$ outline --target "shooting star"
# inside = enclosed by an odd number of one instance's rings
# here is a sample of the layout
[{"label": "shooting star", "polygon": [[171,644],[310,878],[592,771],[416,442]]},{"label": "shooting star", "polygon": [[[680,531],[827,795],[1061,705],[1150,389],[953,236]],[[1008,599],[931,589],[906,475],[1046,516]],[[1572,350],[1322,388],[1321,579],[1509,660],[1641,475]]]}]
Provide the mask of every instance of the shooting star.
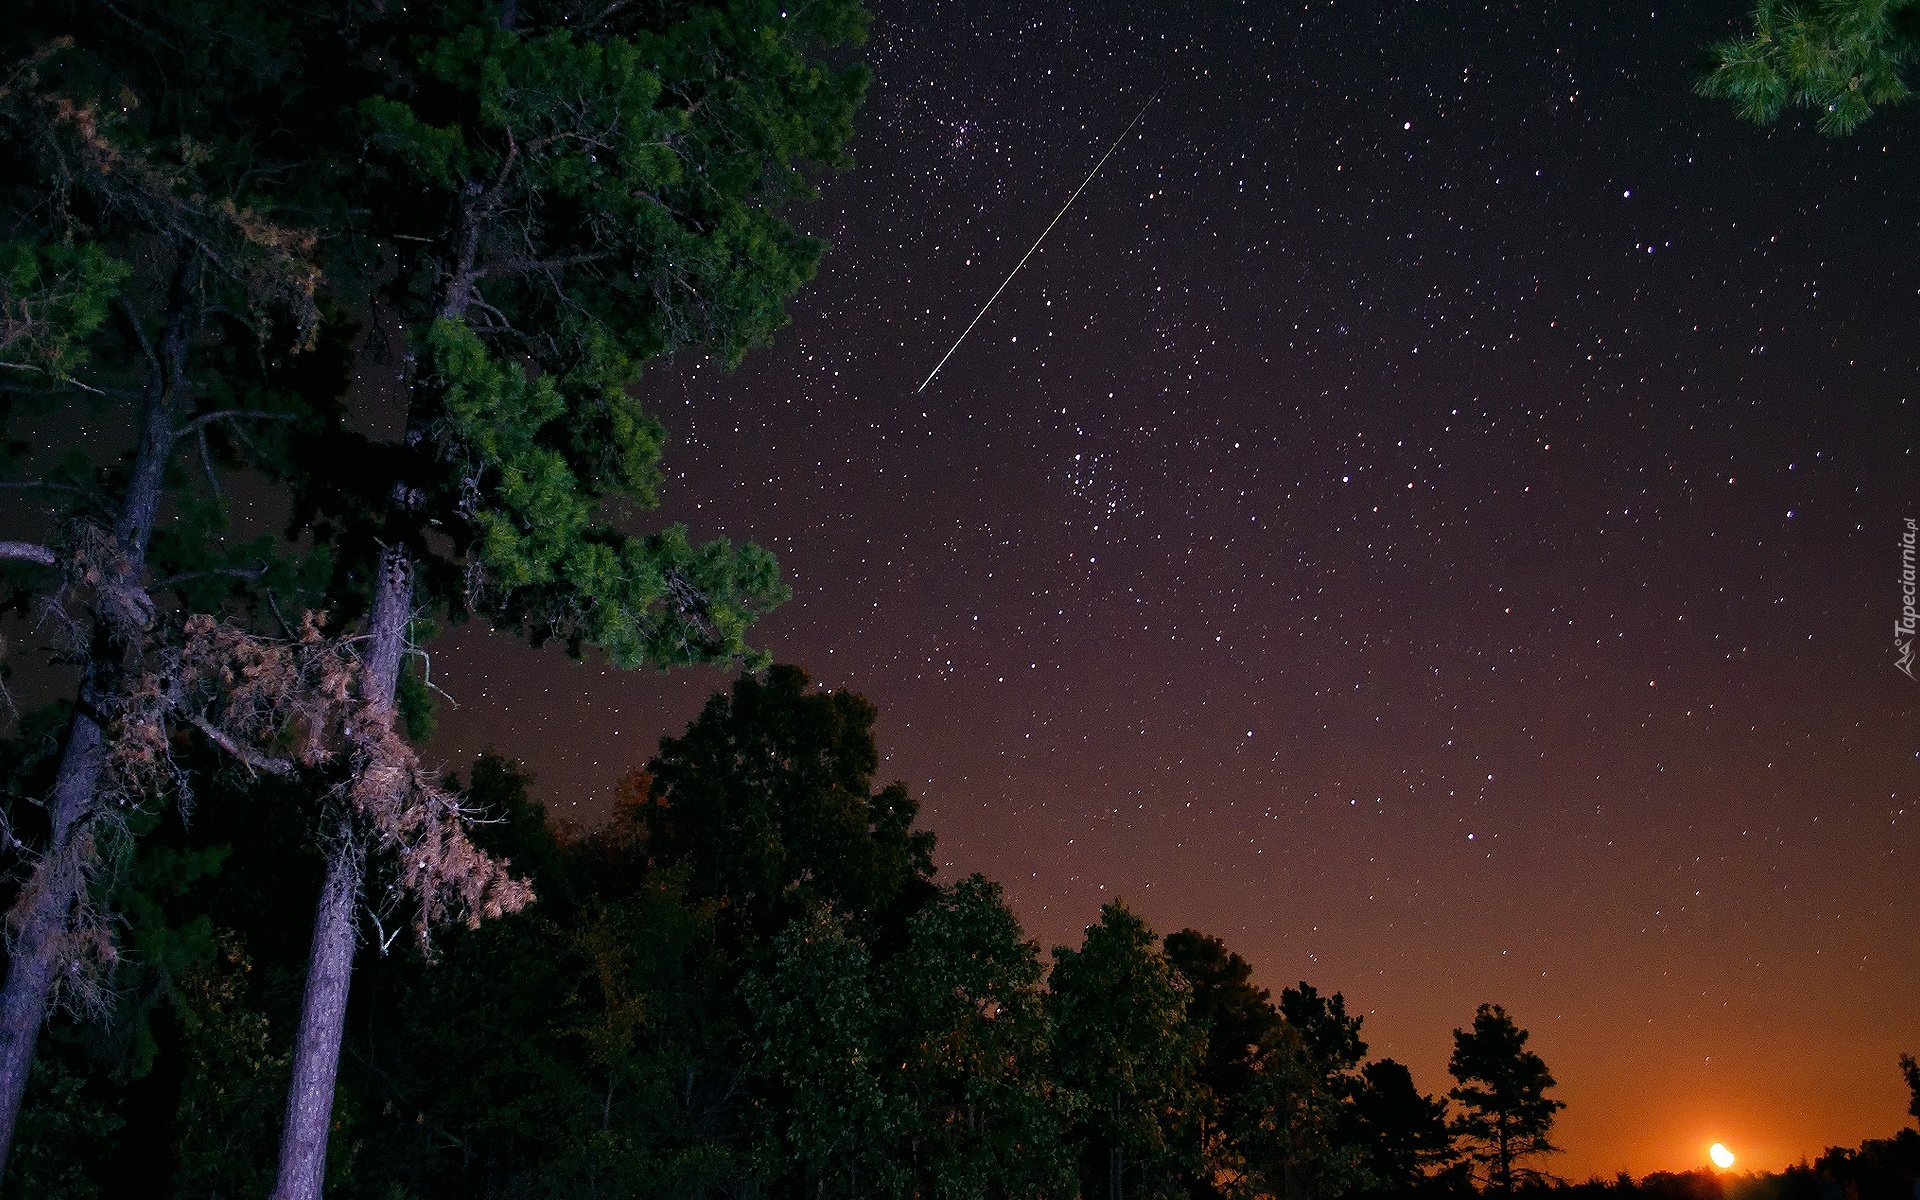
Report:
[{"label": "shooting star", "polygon": [[1165,84],[1154,92],[1129,124],[1114,141],[1010,273],[983,306],[959,337],[916,391],[916,395],[925,391],[980,320],[1021,269],[1081,193],[1099,173],[1106,162],[1138,124],[1165,88]]}]

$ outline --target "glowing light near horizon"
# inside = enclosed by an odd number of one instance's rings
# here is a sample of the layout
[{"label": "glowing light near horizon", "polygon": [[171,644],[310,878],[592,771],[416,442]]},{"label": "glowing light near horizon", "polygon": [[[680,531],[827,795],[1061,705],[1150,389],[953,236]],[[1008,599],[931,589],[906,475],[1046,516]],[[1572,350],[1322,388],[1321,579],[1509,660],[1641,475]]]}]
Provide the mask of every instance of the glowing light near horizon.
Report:
[{"label": "glowing light near horizon", "polygon": [[1708,1155],[1715,1167],[1723,1170],[1731,1168],[1736,1160],[1734,1154],[1723,1144],[1716,1142],[1709,1148]]}]

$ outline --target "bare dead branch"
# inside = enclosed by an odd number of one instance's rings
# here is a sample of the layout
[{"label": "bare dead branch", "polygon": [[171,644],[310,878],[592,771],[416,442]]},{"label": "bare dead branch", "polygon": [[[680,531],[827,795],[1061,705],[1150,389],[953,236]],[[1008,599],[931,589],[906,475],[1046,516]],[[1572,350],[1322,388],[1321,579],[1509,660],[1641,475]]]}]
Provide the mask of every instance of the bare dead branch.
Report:
[{"label": "bare dead branch", "polygon": [[[249,567],[216,568],[180,573],[155,581],[152,587],[156,590],[206,578],[225,577],[243,579],[259,579],[268,573],[271,564],[262,563]],[[285,626],[284,617],[281,623]]]},{"label": "bare dead branch", "polygon": [[263,589],[269,605],[285,636],[290,639],[298,636],[298,632],[293,625],[289,622],[279,606],[274,592],[270,589]]},{"label": "bare dead branch", "polygon": [[477,278],[494,278],[523,275],[566,268],[602,260],[611,256],[606,251],[543,259],[515,258],[502,260],[480,266],[474,272]]},{"label": "bare dead branch", "polygon": [[72,484],[43,480],[33,480],[29,481],[0,481],[0,490],[43,490],[67,492],[84,496],[92,494],[88,489]]},{"label": "bare dead branch", "polygon": [[427,688],[440,694],[456,711],[460,707],[454,696],[431,680],[431,658],[429,652],[416,645],[410,644],[404,653],[420,658],[423,664],[422,681]]},{"label": "bare dead branch", "polygon": [[283,777],[293,774],[296,768],[294,763],[286,759],[260,753],[242,744],[208,721],[196,715],[188,714],[186,719],[220,748],[240,762],[253,774],[261,771]]},{"label": "bare dead branch", "polygon": [[57,384],[63,384],[93,394],[104,396],[123,393],[112,393],[70,377],[60,377],[41,367],[30,364],[7,362],[0,362],[0,368],[33,373],[45,376]]},{"label": "bare dead branch", "polygon": [[0,560],[30,562],[38,565],[52,567],[55,563],[55,555],[50,548],[41,544],[17,541],[0,541]]},{"label": "bare dead branch", "polygon": [[205,425],[200,425],[195,430],[199,458],[212,493],[217,500],[222,494],[205,433]]},{"label": "bare dead branch", "polygon": [[530,340],[526,334],[511,325],[502,311],[495,306],[483,300],[476,292],[469,301],[470,306],[485,314],[490,318],[489,323],[483,325],[476,322],[468,322],[475,332],[484,335],[508,335],[524,341]]},{"label": "bare dead branch", "polygon": [[204,427],[210,423],[225,420],[238,421],[248,420],[271,421],[290,421],[295,419],[294,414],[273,412],[262,410],[225,409],[202,414],[174,430],[175,440],[198,434],[204,438]]},{"label": "bare dead branch", "polygon": [[156,375],[162,374],[161,365],[138,315],[125,297],[116,297],[116,305],[129,326],[148,363]]}]

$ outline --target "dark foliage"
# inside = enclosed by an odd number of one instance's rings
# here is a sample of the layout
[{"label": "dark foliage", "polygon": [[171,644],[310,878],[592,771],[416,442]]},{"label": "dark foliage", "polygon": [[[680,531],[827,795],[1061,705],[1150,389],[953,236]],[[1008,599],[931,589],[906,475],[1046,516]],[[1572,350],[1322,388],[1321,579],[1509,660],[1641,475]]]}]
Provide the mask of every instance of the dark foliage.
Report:
[{"label": "dark foliage", "polygon": [[[1431,1200],[1474,1194],[1454,1154],[1445,1101],[1421,1093],[1401,1063],[1365,1060],[1360,1018],[1304,982],[1273,997],[1222,940],[1188,929],[1160,941],[1124,904],[1109,904],[1080,947],[1056,949],[1051,980],[996,884],[976,876],[944,887],[931,883],[932,836],[912,828],[913,802],[901,787],[875,788],[874,708],[858,696],[814,690],[796,668],[738,682],[626,785],[615,821],[586,833],[554,824],[511,759],[476,760],[461,790],[486,817],[474,836],[533,880],[541,900],[526,910],[442,937],[431,960],[409,942],[360,961],[329,1151],[328,1194],[350,1200],[764,1197],[1039,1198],[1392,1196]],[[109,885],[135,948],[108,1019],[58,1022],[32,1086],[7,1197],[259,1197],[271,1187],[306,933],[305,899],[322,864],[300,827],[321,813],[298,789],[209,760],[191,825],[171,814],[141,834]],[[1571,1186],[1515,1170],[1513,1191],[1545,1200],[1907,1200],[1920,1169],[1920,1135],[1909,1129],[1777,1176],[1730,1178],[1703,1172]],[[1516,1029],[1489,1005],[1457,1048],[1467,1081],[1504,1096],[1495,1066],[1540,1082]],[[43,738],[7,742],[1,767],[22,787],[46,768]]]},{"label": "dark foliage", "polygon": [[743,675],[727,695],[715,696],[682,737],[665,739],[650,766],[651,789],[639,814],[654,861],[683,870],[689,895],[716,903],[727,922],[765,938],[812,908],[826,907],[855,917],[861,937],[896,937],[908,913],[931,894],[933,837],[912,828],[918,806],[902,785],[872,787],[879,760],[872,733],[877,711],[864,698],[849,692],[813,692],[799,667],[776,666],[762,679]]},{"label": "dark foliage", "polygon": [[1361,1166],[1367,1177],[1365,1190],[1381,1194],[1406,1194],[1422,1187],[1455,1160],[1453,1140],[1448,1124],[1446,1099],[1420,1094],[1406,1066],[1388,1057],[1365,1065],[1353,1110],[1354,1139],[1363,1151]]},{"label": "dark foliage", "polygon": [[1488,1188],[1510,1193],[1516,1184],[1533,1176],[1532,1169],[1520,1164],[1527,1158],[1556,1151],[1549,1138],[1555,1115],[1565,1104],[1544,1095],[1556,1083],[1541,1056],[1525,1048],[1530,1035],[1513,1021],[1501,1006],[1482,1004],[1470,1029],[1456,1031],[1448,1070],[1458,1082],[1449,1094],[1461,1107],[1453,1122],[1454,1132],[1466,1142],[1468,1155],[1482,1168]]}]

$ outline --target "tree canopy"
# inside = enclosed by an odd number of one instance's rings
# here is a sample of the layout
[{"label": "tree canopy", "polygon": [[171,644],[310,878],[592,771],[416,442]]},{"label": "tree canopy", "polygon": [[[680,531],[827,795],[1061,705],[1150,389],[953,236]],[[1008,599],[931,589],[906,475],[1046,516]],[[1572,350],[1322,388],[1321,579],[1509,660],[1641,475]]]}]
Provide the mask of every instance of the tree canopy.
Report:
[{"label": "tree canopy", "polygon": [[1356,1098],[1354,1114],[1358,1141],[1363,1151],[1361,1167],[1367,1177],[1367,1190],[1388,1194],[1404,1194],[1417,1188],[1437,1172],[1451,1165],[1455,1157],[1453,1138],[1448,1126],[1448,1100],[1419,1093],[1407,1067],[1390,1057],[1367,1063],[1361,1072],[1363,1085]]},{"label": "tree canopy", "polygon": [[1102,906],[1099,923],[1088,927],[1081,948],[1056,947],[1047,1001],[1056,1032],[1056,1067],[1063,1083],[1085,1098],[1079,1118],[1082,1144],[1081,1186],[1088,1195],[1120,1200],[1129,1195],[1145,1199],[1179,1195],[1181,1178],[1197,1166],[1197,1144],[1190,1129],[1204,1038],[1188,1018],[1189,993],[1162,953],[1152,929],[1120,900]]},{"label": "tree canopy", "polygon": [[714,697],[681,737],[664,739],[649,767],[648,802],[640,809],[653,855],[684,869],[691,894],[715,899],[729,916],[762,933],[772,932],[815,906],[876,915],[925,899],[930,890],[932,837],[913,828],[919,806],[902,785],[872,786],[879,759],[873,739],[875,708],[853,692],[814,692],[803,669],[778,665],[762,678],[744,674],[727,694]]},{"label": "tree canopy", "polygon": [[[349,1200],[452,1200],[467,1197],[915,1196],[967,1200],[1086,1196],[1336,1197],[1431,1188],[1448,1140],[1432,1102],[1391,1059],[1355,1066],[1361,1024],[1341,999],[1300,984],[1282,994],[1316,1036],[1294,1027],[1244,959],[1220,939],[1188,929],[1161,940],[1136,912],[1112,902],[1078,945],[1055,950],[1051,975],[998,885],[980,876],[934,883],[935,846],[904,786],[875,784],[874,707],[858,695],[816,689],[796,667],[736,681],[629,779],[613,821],[584,832],[550,820],[533,780],[506,758],[477,759],[458,788],[482,850],[514,863],[540,899],[519,911],[357,961],[326,1155],[326,1194]],[[102,1018],[56,1021],[33,1084],[3,1194],[76,1197],[132,1190],[186,1199],[260,1194],[273,1186],[306,972],[310,897],[330,862],[288,813],[319,821],[326,810],[296,779],[209,768],[223,751],[196,743],[184,765],[206,779],[190,825],[168,809],[134,843],[121,875],[132,939],[147,950]],[[50,770],[36,741],[13,740],[8,774]]]}]

